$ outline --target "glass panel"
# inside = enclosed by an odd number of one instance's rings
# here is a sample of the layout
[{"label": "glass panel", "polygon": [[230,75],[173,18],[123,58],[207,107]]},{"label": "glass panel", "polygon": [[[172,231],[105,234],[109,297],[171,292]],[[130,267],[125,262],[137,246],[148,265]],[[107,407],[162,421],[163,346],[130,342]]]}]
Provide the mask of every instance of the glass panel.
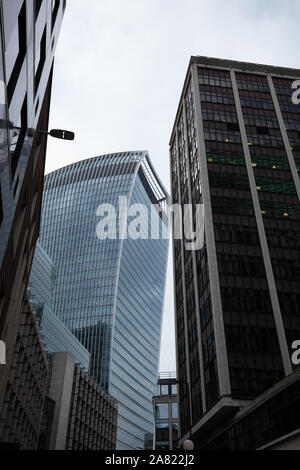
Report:
[{"label": "glass panel", "polygon": [[178,417],[178,404],[176,403],[172,403],[172,417],[173,419],[177,419]]},{"label": "glass panel", "polygon": [[161,403],[156,405],[156,418],[159,419],[168,419],[169,415],[169,409],[168,411],[169,406],[168,403]]},{"label": "glass panel", "polygon": [[169,449],[170,445],[169,438],[170,432],[168,424],[168,422],[164,423],[158,424],[156,426],[156,450],[163,449]]},{"label": "glass panel", "polygon": [[172,434],[173,450],[179,448],[178,443],[178,425],[177,423],[173,423],[172,426]]}]

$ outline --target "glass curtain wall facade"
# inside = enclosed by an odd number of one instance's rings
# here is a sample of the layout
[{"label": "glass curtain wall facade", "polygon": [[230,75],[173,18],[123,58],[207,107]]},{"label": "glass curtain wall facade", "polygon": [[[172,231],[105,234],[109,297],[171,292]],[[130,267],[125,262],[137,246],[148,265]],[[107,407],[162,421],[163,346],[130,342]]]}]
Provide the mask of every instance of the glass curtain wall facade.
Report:
[{"label": "glass curtain wall facade", "polygon": [[246,404],[292,371],[292,343],[300,337],[299,267],[300,199],[299,173],[300,163],[298,149],[300,108],[292,103],[292,82],[300,77],[300,71],[201,57],[192,57],[171,140],[172,203],[186,204],[204,204],[205,216],[205,240],[202,250],[187,253],[180,241],[174,241],[177,336],[177,356],[180,387],[180,408],[181,436],[188,436],[190,427],[199,433],[204,414],[210,411],[210,416],[218,422],[217,403],[220,416]]},{"label": "glass curtain wall facade", "polygon": [[[72,332],[91,354],[90,375],[119,402],[118,448],[123,449],[143,448],[146,434],[153,431],[152,398],[154,394],[157,378],[165,281],[168,249],[168,240],[160,239],[152,240],[148,237],[152,226],[141,227],[141,239],[119,239],[123,228],[118,215],[134,204],[143,204],[148,210],[153,203],[159,206],[164,214],[168,196],[153,169],[147,152],[133,152],[98,157],[75,164],[52,173],[45,178],[40,239],[42,245],[56,265],[57,273],[54,301],[54,312]],[[117,216],[116,239],[100,240],[97,236],[97,226],[101,220],[97,213],[98,207],[104,204],[115,206]],[[163,215],[160,234],[166,221]]]},{"label": "glass curtain wall facade", "polygon": [[89,371],[90,354],[84,346],[79,341],[59,318],[53,313],[53,307],[56,279],[56,269],[52,261],[38,241],[36,246],[35,255],[30,275],[29,286],[29,297],[36,317],[42,330],[41,332],[47,353],[68,352],[83,369]]}]

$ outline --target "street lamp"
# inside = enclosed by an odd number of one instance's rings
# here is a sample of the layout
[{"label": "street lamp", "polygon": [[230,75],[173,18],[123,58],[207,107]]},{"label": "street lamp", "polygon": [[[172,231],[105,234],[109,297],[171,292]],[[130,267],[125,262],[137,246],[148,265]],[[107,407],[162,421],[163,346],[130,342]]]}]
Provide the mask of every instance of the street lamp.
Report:
[{"label": "street lamp", "polygon": [[185,440],[187,441],[184,441],[183,445],[183,449],[186,451],[193,451],[195,447],[193,441],[189,440]]},{"label": "street lamp", "polygon": [[37,133],[39,134],[50,135],[51,137],[63,140],[73,141],[75,139],[75,135],[73,132],[65,130],[58,129],[54,129],[50,131],[45,131],[33,129],[28,129],[27,134],[29,137],[33,137]]},{"label": "street lamp", "polygon": [[[51,137],[63,140],[73,141],[75,138],[75,133],[70,131],[59,129],[53,129],[49,131],[47,131],[36,129],[31,128],[27,129],[27,130],[22,127],[18,127],[16,126],[11,122],[9,122],[9,129],[22,131],[26,133],[28,137],[34,137],[36,133],[37,134],[50,135]],[[0,129],[4,129],[7,125],[7,121],[0,119]]]}]

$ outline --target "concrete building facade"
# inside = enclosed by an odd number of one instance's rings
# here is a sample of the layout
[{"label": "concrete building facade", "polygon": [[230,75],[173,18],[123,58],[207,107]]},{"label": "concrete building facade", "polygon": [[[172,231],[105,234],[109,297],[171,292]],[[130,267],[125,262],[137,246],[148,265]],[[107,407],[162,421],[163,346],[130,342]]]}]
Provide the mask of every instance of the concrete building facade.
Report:
[{"label": "concrete building facade", "polygon": [[298,369],[277,383],[256,399],[248,406],[235,414],[233,417],[222,423],[220,427],[215,429],[209,439],[203,437],[203,442],[199,449],[214,450],[300,450],[300,430],[299,421],[300,399],[300,369]]},{"label": "concrete building facade", "polygon": [[47,406],[52,402],[51,416],[45,429],[41,448],[45,450],[114,450],[116,446],[117,422],[118,407],[116,401],[97,385],[73,358],[69,353],[56,353],[50,355],[50,374],[47,393]]},{"label": "concrete building facade", "polygon": [[22,312],[16,339],[6,387],[3,402],[0,408],[0,447],[7,450],[12,445],[15,449],[24,450],[36,450],[38,447],[40,427],[47,386],[48,372],[48,363],[41,339],[39,326],[33,314],[28,300],[24,299]]}]

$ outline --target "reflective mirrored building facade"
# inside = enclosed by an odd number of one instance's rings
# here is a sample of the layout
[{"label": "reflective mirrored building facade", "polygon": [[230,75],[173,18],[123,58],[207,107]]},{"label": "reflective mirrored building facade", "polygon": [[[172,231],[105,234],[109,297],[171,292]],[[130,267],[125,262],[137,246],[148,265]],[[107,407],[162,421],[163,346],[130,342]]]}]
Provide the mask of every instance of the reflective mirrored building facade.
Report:
[{"label": "reflective mirrored building facade", "polygon": [[97,234],[97,228],[102,219],[97,215],[99,205],[112,204],[118,216],[133,204],[141,204],[150,211],[152,203],[161,209],[160,234],[167,223],[165,216],[168,197],[152,166],[147,152],[129,152],[98,157],[75,164],[52,173],[45,178],[40,239],[41,243],[57,267],[54,312],[73,333],[91,354],[90,375],[119,402],[118,449],[143,449],[145,434],[153,431],[153,416],[152,401],[157,379],[168,246],[168,239],[150,239],[151,223],[140,228],[141,239],[124,238],[123,223],[117,218],[115,239],[100,240]]},{"label": "reflective mirrored building facade", "polygon": [[205,213],[205,243],[199,251],[187,252],[179,239],[174,241],[173,250],[176,299],[177,361],[179,383],[181,436],[183,440],[192,435],[196,445],[225,419],[292,372],[292,343],[300,337],[300,269],[299,246],[300,222],[300,152],[300,107],[292,102],[292,83],[300,77],[299,70],[203,57],[191,57],[170,143],[173,203],[193,204],[195,214],[196,204],[203,204]]},{"label": "reflective mirrored building facade", "polygon": [[36,242],[38,237],[47,139],[46,135],[27,133],[28,128],[48,130],[48,126],[54,55],[66,5],[66,0],[0,0],[0,20],[1,24],[0,37],[0,337],[7,345],[7,366],[1,367],[0,380],[0,408],[4,397],[24,302]]}]

